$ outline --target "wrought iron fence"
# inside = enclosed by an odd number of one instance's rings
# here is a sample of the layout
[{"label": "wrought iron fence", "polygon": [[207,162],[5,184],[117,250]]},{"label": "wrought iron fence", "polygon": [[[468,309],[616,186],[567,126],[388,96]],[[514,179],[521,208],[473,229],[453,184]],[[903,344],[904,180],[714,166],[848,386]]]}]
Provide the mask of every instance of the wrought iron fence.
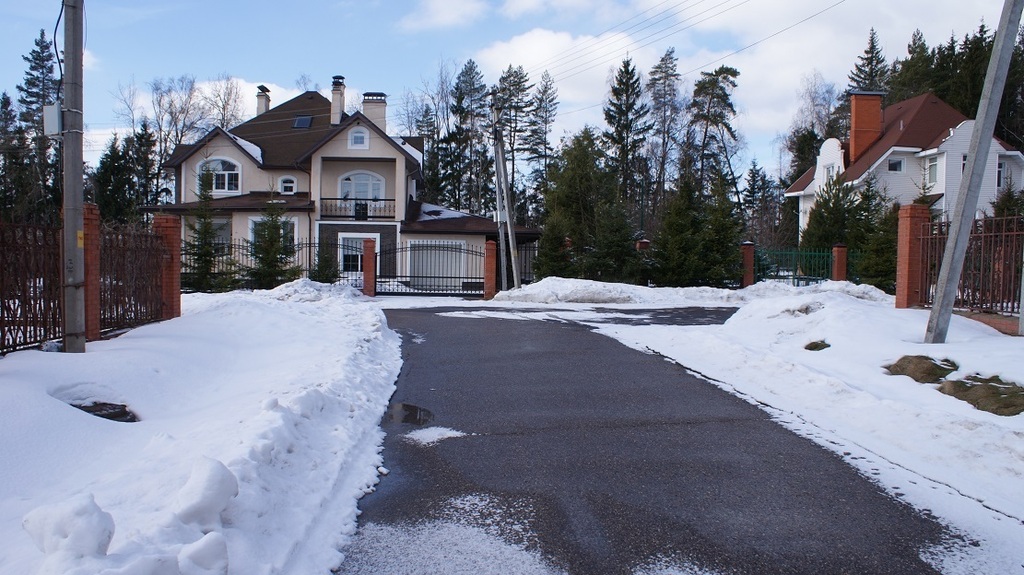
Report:
[{"label": "wrought iron fence", "polygon": [[832,256],[831,250],[770,250],[756,249],[755,254],[755,281],[769,280],[799,286],[809,285],[829,280],[831,276]]},{"label": "wrought iron fence", "polygon": [[117,227],[102,230],[100,236],[100,290],[101,312],[100,324],[101,330],[124,329],[159,320],[162,315],[162,270],[165,260],[169,256],[157,235],[147,230],[134,227]]},{"label": "wrought iron fence", "polygon": [[[978,219],[973,222],[954,308],[1008,314],[1020,313],[1021,272],[1024,267],[1024,218],[1019,217]],[[924,304],[931,305],[934,301],[936,286],[951,222],[930,222],[922,227],[922,242],[921,267]]]},{"label": "wrought iron fence", "polygon": [[61,256],[62,230],[58,228],[1,224],[0,229],[0,324],[2,335],[0,342],[0,354],[58,338],[62,336],[61,305]]},{"label": "wrought iron fence", "polygon": [[379,255],[379,265],[376,290],[378,294],[431,295],[460,295],[480,297],[484,294],[484,269],[485,253],[483,249],[465,246],[465,242],[438,240],[434,241],[411,241],[383,248]]},{"label": "wrought iron fence", "polygon": [[[182,248],[182,286],[184,291],[195,291],[199,274],[212,274],[218,289],[252,288],[253,284],[249,278],[249,271],[257,265],[251,242],[242,240],[228,243],[216,243],[213,258],[209,261],[210,269],[202,270],[203,260],[186,242]],[[300,242],[287,245],[284,250],[289,254],[288,263],[298,269],[300,277],[309,277],[330,283],[343,280],[358,288],[362,288],[362,273],[354,273],[344,268],[345,263],[339,259],[339,247],[337,243]],[[351,246],[346,246],[348,256],[353,254]],[[357,252],[361,256],[361,245]],[[323,275],[317,275],[319,270]]]},{"label": "wrought iron fence", "polygon": [[322,198],[320,202],[322,215],[326,217],[357,220],[394,220],[396,215],[395,200],[391,199],[348,199]]}]

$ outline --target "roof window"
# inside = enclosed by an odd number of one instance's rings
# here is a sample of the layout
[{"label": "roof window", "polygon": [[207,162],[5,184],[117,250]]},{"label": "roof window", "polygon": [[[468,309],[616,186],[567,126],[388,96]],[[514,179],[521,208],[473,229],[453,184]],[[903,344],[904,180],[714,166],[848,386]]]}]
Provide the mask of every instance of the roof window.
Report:
[{"label": "roof window", "polygon": [[294,121],[293,128],[310,128],[312,121],[312,115],[296,115]]}]

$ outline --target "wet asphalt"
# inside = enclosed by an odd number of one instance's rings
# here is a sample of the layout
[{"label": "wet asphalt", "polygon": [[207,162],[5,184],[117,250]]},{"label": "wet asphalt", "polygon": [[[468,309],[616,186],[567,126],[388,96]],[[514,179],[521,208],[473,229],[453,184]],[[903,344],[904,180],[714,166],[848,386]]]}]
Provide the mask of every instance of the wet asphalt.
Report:
[{"label": "wet asphalt", "polygon": [[[740,575],[921,574],[938,573],[919,558],[920,551],[947,538],[942,526],[892,498],[834,454],[772,422],[765,413],[659,356],[630,349],[577,323],[446,317],[435,309],[387,310],[389,326],[402,334],[404,363],[383,429],[387,433],[383,455],[390,472],[360,503],[360,524],[409,525],[440,516],[447,502],[464,495],[486,495],[490,500],[528,503],[532,545],[551,564],[571,574],[631,574],[655,557],[667,557],[710,572]],[[638,315],[618,322],[704,324],[725,321],[731,309],[697,309],[624,312]],[[470,434],[425,447],[402,439],[403,434],[427,426],[444,426]]]}]

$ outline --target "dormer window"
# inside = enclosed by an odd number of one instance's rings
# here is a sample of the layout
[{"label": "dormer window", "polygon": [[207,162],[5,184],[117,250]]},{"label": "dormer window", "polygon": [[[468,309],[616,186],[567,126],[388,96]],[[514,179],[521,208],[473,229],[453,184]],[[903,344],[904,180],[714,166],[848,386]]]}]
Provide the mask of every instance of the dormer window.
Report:
[{"label": "dormer window", "polygon": [[279,189],[281,194],[285,194],[290,195],[295,193],[297,189],[297,183],[295,178],[291,176],[283,176],[279,181]]},{"label": "dormer window", "polygon": [[234,195],[239,193],[240,189],[240,167],[236,164],[228,160],[222,159],[214,159],[203,163],[199,168],[200,173],[208,172],[212,174],[212,187],[211,192],[215,195]]},{"label": "dormer window", "polygon": [[356,149],[369,149],[369,133],[367,129],[363,127],[355,127],[349,133],[349,148]]}]

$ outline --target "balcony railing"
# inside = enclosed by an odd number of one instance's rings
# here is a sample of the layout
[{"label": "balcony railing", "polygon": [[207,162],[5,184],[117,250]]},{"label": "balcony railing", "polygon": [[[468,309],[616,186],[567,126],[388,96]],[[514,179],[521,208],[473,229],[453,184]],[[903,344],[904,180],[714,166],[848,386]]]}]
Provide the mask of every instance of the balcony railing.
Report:
[{"label": "balcony railing", "polygon": [[395,220],[395,199],[349,199],[321,198],[321,216],[329,218],[360,220]]}]

